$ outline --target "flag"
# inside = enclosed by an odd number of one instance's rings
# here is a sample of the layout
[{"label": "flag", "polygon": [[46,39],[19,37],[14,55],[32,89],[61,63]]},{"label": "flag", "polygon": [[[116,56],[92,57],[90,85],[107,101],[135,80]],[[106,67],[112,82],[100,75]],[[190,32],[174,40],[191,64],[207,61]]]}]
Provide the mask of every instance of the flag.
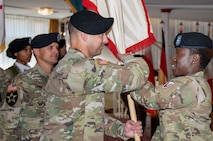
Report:
[{"label": "flag", "polygon": [[73,13],[77,13],[76,12],[84,9],[83,5],[82,4],[82,0],[65,0],[70,7]]},{"label": "flag", "polygon": [[118,52],[119,53],[130,53],[128,52],[134,53],[152,45],[156,40],[152,31],[152,29],[148,14],[143,0],[131,0],[131,2],[130,2],[126,0],[106,0],[108,1],[102,0],[82,0],[82,5],[87,9],[89,9],[96,12],[105,17],[114,17],[114,23],[112,27],[112,29],[108,36],[114,45],[111,45],[110,51],[111,49],[114,53]]},{"label": "flag", "polygon": [[66,0],[66,1],[74,13],[83,9],[88,9],[100,14],[105,17],[114,17],[114,25],[113,23],[112,29],[108,36],[109,41],[109,48],[115,56],[119,53],[130,53],[128,52],[134,53],[152,45],[156,40],[154,36],[149,18],[147,10],[145,6],[144,0],[132,0],[131,3],[129,1],[125,0],[106,0],[108,1],[100,0]]},{"label": "flag", "polygon": [[3,0],[0,0],[0,53],[3,52],[4,48],[5,50],[5,22],[4,19],[5,21],[4,14],[4,9]]},{"label": "flag", "polygon": [[162,27],[161,31],[162,29],[162,46],[161,53],[160,66],[158,74],[158,77],[159,85],[164,84],[166,81],[167,83],[167,65],[166,61],[165,46],[165,41],[163,27]]}]

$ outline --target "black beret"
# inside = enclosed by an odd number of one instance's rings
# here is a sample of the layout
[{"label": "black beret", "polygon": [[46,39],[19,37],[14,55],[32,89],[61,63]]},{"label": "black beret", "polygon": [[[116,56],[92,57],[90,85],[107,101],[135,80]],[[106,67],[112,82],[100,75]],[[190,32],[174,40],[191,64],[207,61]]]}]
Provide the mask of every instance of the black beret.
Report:
[{"label": "black beret", "polygon": [[180,33],[175,37],[174,41],[174,45],[175,47],[188,48],[196,48],[200,49],[207,48],[212,49],[213,44],[211,39],[207,36],[201,33],[195,32],[190,32],[186,33]]},{"label": "black beret", "polygon": [[76,28],[81,31],[85,33],[94,35],[99,34],[105,33],[112,25],[114,20],[113,18],[105,18],[98,14],[94,12],[87,10],[81,10],[83,11],[79,11],[72,15],[70,19],[70,23]]},{"label": "black beret", "polygon": [[31,37],[27,37],[23,38],[18,38],[9,43],[9,46],[6,52],[7,52],[7,56],[12,58],[14,59],[16,58],[15,53],[16,53],[26,48],[26,46],[31,45]]},{"label": "black beret", "polygon": [[34,37],[31,43],[31,47],[34,48],[42,48],[47,46],[54,42],[59,43],[60,38],[60,34],[58,33],[50,33],[48,34],[40,34]]},{"label": "black beret", "polygon": [[61,48],[66,44],[66,40],[65,39],[61,39],[59,42],[59,48]]}]

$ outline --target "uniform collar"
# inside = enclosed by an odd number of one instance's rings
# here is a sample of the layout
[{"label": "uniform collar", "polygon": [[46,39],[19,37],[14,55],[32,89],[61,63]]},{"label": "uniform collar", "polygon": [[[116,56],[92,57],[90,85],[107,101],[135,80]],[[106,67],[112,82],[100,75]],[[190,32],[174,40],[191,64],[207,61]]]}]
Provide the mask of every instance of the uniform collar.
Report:
[{"label": "uniform collar", "polygon": [[21,64],[17,62],[15,62],[16,67],[18,68],[20,72],[23,72],[30,69],[31,68],[28,64],[26,65]]}]

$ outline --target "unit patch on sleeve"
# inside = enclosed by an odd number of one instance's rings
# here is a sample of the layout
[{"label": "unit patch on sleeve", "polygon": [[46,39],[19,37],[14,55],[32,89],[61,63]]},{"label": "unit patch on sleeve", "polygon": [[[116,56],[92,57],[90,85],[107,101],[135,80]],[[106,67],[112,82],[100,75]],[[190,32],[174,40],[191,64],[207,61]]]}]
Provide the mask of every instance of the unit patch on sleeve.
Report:
[{"label": "unit patch on sleeve", "polygon": [[18,88],[16,83],[12,83],[11,85],[10,83],[7,90],[6,101],[9,106],[11,106],[15,105],[15,104],[17,101],[18,97],[17,88]]}]

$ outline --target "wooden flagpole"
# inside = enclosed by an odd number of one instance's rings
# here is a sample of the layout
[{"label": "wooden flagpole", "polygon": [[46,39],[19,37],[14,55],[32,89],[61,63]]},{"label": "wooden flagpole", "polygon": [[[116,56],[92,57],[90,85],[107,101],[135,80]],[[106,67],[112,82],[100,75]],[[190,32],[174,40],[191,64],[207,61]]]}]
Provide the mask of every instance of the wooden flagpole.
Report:
[{"label": "wooden flagpole", "polygon": [[[135,106],[134,102],[131,97],[129,93],[127,96],[128,103],[130,114],[131,120],[132,120],[136,122],[137,122],[137,118],[136,113]],[[135,133],[134,138],[135,141],[141,141],[139,136]]]}]

